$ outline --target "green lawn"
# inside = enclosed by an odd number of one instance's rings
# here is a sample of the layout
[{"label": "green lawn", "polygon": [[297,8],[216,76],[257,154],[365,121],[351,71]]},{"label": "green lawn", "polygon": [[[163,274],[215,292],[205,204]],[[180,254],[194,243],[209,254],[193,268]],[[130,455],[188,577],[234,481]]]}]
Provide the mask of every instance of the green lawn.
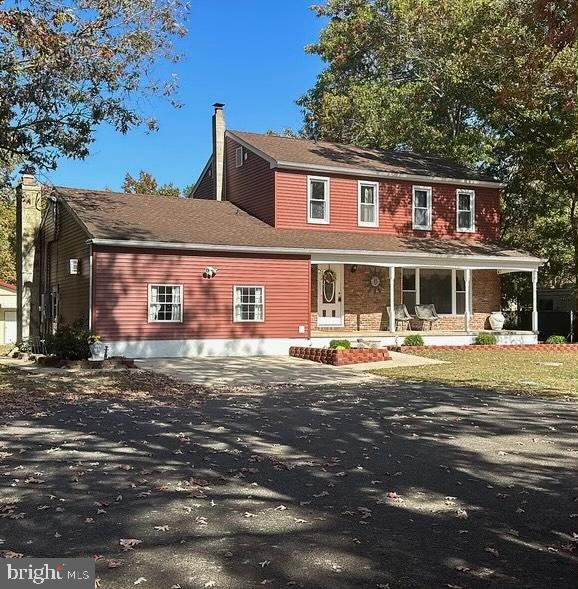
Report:
[{"label": "green lawn", "polygon": [[569,396],[578,396],[577,384],[578,374],[578,352],[559,352],[535,350],[529,351],[504,350],[448,351],[428,351],[416,353],[418,355],[441,360],[448,363],[413,367],[383,369],[375,372],[383,376],[396,380],[420,382],[431,382],[481,388],[502,391]]}]

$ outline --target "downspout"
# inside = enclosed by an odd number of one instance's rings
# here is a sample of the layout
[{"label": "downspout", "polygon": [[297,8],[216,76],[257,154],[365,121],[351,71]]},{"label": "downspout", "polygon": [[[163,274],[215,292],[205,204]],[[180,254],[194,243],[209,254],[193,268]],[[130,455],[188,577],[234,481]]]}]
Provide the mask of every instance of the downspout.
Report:
[{"label": "downspout", "polygon": [[93,321],[92,317],[93,311],[93,247],[91,242],[89,245],[89,297],[88,328],[91,332]]}]

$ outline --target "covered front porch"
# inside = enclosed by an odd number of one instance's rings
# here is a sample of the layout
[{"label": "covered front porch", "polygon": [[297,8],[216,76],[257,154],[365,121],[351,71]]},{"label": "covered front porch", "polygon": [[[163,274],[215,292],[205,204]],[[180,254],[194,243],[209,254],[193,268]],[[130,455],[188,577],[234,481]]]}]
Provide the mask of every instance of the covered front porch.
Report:
[{"label": "covered front porch", "polygon": [[[533,258],[527,260],[472,257],[465,258],[422,254],[418,256],[319,256],[312,258],[311,287],[311,338],[316,344],[327,345],[331,339],[348,339],[354,343],[371,340],[380,345],[400,345],[407,335],[420,334],[426,345],[464,345],[473,343],[478,333],[491,330],[490,315],[501,310],[500,275],[507,272],[531,272],[534,289],[533,331],[516,331],[505,328],[494,332],[500,344],[525,344],[537,342],[537,260]],[[423,320],[423,305],[435,310],[435,315],[431,321]],[[407,310],[406,320],[400,320],[401,310]]]}]

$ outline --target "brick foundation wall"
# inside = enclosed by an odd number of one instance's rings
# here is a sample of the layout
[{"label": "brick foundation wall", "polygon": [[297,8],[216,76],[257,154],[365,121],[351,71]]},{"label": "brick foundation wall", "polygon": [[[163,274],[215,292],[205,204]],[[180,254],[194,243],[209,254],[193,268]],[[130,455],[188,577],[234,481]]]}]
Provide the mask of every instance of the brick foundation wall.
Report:
[{"label": "brick foundation wall", "polygon": [[[311,271],[311,306],[312,312],[311,321],[312,329],[330,333],[338,331],[389,331],[389,316],[386,308],[389,303],[389,277],[387,268],[367,266],[358,266],[354,273],[351,265],[344,265],[344,327],[317,327],[318,279],[317,265],[313,265]],[[489,329],[488,317],[491,312],[500,309],[500,279],[496,271],[488,270],[472,271],[472,292],[473,312],[470,322],[470,329],[475,330]],[[450,316],[446,315],[433,325],[432,331],[464,330],[464,315]],[[395,303],[401,303],[401,269],[396,270],[396,282]],[[381,278],[382,290],[377,292],[369,286],[369,280],[376,272]],[[412,321],[412,330],[429,329],[429,326],[422,326],[420,321]],[[408,309],[411,314],[413,309]]]}]

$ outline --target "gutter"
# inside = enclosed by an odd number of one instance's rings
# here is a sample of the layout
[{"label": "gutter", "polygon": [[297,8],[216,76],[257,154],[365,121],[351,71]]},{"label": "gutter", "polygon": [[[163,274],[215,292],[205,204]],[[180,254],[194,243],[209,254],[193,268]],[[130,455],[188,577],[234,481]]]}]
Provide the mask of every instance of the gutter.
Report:
[{"label": "gutter", "polygon": [[524,256],[510,258],[497,256],[483,255],[451,254],[435,254],[424,252],[398,252],[355,250],[308,248],[269,246],[255,246],[170,242],[104,239],[95,238],[87,241],[94,246],[178,250],[190,251],[195,250],[215,252],[231,252],[304,255],[312,258],[321,258],[330,256],[345,257],[352,256],[363,257],[376,262],[385,257],[394,258],[388,265],[395,265],[398,259],[402,265],[405,259],[431,261],[443,259],[462,262],[467,266],[468,262],[492,263],[503,269],[520,268],[520,264],[526,269],[536,269],[547,261],[546,259]]}]

